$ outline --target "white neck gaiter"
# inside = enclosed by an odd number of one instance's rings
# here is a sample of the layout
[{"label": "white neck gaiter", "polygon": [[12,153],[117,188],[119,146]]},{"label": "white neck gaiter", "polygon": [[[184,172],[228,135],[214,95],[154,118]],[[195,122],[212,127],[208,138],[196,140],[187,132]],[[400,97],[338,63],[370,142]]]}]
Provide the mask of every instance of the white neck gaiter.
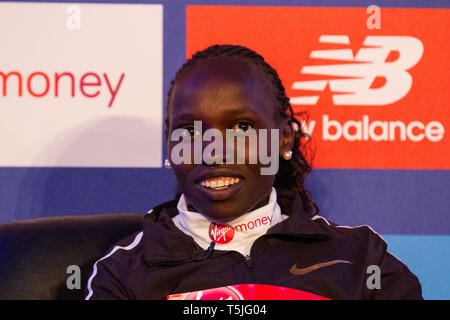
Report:
[{"label": "white neck gaiter", "polygon": [[237,251],[246,256],[250,254],[250,250],[253,243],[257,238],[266,233],[270,227],[284,220],[287,216],[282,216],[280,208],[277,202],[277,195],[274,187],[272,189],[268,204],[245,214],[237,218],[226,223],[217,222],[197,212],[189,211],[187,205],[184,195],[182,195],[177,205],[178,213],[173,219],[174,224],[182,231],[193,238],[197,244],[205,250],[209,247],[212,241],[216,242],[215,249],[222,250],[232,250]]}]

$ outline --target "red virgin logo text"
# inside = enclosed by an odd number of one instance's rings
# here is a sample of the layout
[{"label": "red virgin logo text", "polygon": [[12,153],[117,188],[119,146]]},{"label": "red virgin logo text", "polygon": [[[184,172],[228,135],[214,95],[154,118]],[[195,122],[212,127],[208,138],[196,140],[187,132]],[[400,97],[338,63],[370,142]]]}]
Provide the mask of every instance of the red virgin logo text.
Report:
[{"label": "red virgin logo text", "polygon": [[224,224],[212,222],[210,225],[209,230],[209,234],[212,241],[219,244],[225,244],[231,242],[234,237],[235,231],[233,227],[227,224]]}]

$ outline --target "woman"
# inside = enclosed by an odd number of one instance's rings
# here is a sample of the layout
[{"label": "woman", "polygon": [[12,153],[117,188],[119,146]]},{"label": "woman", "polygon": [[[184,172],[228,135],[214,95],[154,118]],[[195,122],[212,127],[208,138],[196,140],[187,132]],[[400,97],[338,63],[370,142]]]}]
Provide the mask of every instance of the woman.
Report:
[{"label": "woman", "polygon": [[[387,244],[380,236],[367,226],[351,228],[339,226],[318,215],[318,208],[303,185],[304,179],[311,169],[302,152],[305,135],[293,111],[277,73],[260,55],[245,47],[230,45],[214,45],[193,55],[178,71],[168,93],[166,128],[167,145],[170,156],[165,165],[174,171],[180,189],[176,199],[158,206],[145,216],[142,231],[123,240],[95,264],[87,286],[87,299],[421,299],[421,286],[416,276],[402,263],[386,251]],[[184,161],[172,161],[180,148],[179,141],[173,138],[173,133],[181,130],[184,143],[193,141],[202,134],[201,129],[240,133],[268,131],[276,133],[278,138],[270,141],[258,135],[258,141],[267,142],[266,149],[279,154],[279,170],[273,174],[261,174],[268,165],[260,159],[261,143],[255,146],[246,141],[244,160],[240,162],[230,161],[230,143],[226,143],[226,151],[215,149],[206,160],[204,152],[200,162],[194,160],[195,148],[192,143],[182,151]],[[233,140],[231,149],[232,161],[236,153]],[[256,163],[249,160],[256,152],[258,156]],[[206,146],[205,140],[201,140],[202,147]]]}]

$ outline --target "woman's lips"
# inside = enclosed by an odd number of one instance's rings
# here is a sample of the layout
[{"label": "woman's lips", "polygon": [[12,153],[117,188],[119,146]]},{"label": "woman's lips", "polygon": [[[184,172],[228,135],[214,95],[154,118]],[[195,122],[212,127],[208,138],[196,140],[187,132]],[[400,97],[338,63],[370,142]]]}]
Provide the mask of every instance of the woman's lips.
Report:
[{"label": "woman's lips", "polygon": [[237,183],[241,180],[239,177],[233,177],[225,176],[223,177],[216,177],[203,180],[202,179],[199,183],[201,186],[213,189],[223,189],[233,185]]},{"label": "woman's lips", "polygon": [[214,201],[221,201],[226,200],[234,196],[241,188],[243,184],[243,179],[239,177],[227,176],[220,176],[216,177],[204,179],[199,182],[195,184],[206,197]]}]

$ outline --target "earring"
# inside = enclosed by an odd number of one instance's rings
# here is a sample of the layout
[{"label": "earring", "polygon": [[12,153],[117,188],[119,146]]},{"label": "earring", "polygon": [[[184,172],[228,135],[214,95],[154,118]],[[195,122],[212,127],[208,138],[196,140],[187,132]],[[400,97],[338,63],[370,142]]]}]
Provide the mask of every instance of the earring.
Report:
[{"label": "earring", "polygon": [[172,167],[170,161],[167,159],[165,159],[164,162],[164,167],[167,169],[171,169]]},{"label": "earring", "polygon": [[283,153],[283,158],[286,160],[290,160],[292,158],[293,152],[290,150]]}]

